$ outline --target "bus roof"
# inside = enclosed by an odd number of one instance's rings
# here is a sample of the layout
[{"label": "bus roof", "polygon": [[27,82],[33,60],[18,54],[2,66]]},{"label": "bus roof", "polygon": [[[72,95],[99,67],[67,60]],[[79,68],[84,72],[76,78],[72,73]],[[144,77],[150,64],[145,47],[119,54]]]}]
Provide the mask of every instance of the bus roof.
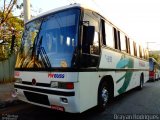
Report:
[{"label": "bus roof", "polygon": [[[46,12],[40,14],[35,17],[34,17],[30,20],[25,23],[27,23],[36,19],[44,16],[52,13],[55,12],[62,10],[64,10],[70,8],[76,8],[74,7],[81,8],[89,9],[93,11],[94,11],[96,10],[88,6],[82,4],[76,3],[75,4],[71,4],[66,6],[59,7],[54,9],[52,9]],[[97,10],[96,12],[98,13]]]}]

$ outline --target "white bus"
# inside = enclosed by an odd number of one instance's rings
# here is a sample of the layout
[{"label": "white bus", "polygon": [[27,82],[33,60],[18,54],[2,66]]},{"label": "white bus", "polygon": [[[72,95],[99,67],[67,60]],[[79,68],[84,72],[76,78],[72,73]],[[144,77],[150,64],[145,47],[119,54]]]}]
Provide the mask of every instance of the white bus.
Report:
[{"label": "white bus", "polygon": [[148,52],[130,38],[118,28],[98,13],[93,10],[83,7],[79,4],[76,4],[52,10],[33,19],[26,23],[20,50],[18,54],[15,69],[15,77],[16,81],[14,86],[18,97],[21,100],[32,104],[66,112],[75,113],[80,113],[89,109],[95,106],[101,111],[105,110],[107,103],[112,98],[121,94],[133,88],[137,87],[142,88],[144,83],[149,79],[149,71]]}]

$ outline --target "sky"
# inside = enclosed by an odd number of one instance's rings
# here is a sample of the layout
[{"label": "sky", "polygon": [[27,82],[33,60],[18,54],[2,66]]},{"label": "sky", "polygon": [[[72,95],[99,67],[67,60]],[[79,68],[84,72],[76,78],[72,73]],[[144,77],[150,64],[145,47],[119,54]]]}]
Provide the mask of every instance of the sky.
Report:
[{"label": "sky", "polygon": [[31,14],[37,15],[40,13],[45,12],[51,9],[52,9],[73,3],[81,3],[86,5],[92,7],[97,10],[101,13],[114,24],[126,33],[128,34],[128,36],[142,45],[146,47],[147,47],[147,41],[148,43],[148,48],[151,50],[160,50],[160,12],[159,14],[160,8],[160,0],[30,0],[34,10],[38,11],[36,12],[31,11]]}]

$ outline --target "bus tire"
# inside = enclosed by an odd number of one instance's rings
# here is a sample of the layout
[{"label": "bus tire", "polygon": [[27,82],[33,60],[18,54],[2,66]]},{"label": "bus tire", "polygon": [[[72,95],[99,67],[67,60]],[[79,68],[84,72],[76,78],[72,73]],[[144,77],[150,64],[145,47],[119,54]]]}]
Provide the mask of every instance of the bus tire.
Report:
[{"label": "bus tire", "polygon": [[99,86],[98,95],[98,111],[101,112],[105,111],[107,104],[109,100],[109,89],[108,85],[106,81],[102,81]]},{"label": "bus tire", "polygon": [[142,74],[140,77],[140,84],[138,88],[140,91],[143,87],[144,81],[143,76]]}]

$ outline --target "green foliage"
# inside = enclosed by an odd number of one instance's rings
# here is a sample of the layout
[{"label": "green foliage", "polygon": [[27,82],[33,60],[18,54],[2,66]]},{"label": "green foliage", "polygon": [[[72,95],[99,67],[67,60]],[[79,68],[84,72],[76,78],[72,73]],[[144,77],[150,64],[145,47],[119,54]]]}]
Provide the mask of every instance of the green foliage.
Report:
[{"label": "green foliage", "polygon": [[153,54],[149,54],[149,57],[153,57],[159,64],[160,62],[160,54],[156,53],[151,53]]},{"label": "green foliage", "polygon": [[[2,23],[4,24],[0,24],[0,40],[4,40],[5,43],[7,43],[7,46],[6,44],[4,45],[5,44],[0,44],[0,61],[8,58],[9,54],[11,53],[10,48],[12,39],[12,35],[15,34],[16,38],[15,43],[15,49],[19,49],[18,48],[20,44],[21,37],[23,29],[24,23],[22,20],[12,15],[12,14],[11,12],[8,16],[8,17],[5,22]],[[1,10],[0,12],[0,16],[5,16],[6,13],[3,13]]]},{"label": "green foliage", "polygon": [[5,25],[5,23],[8,19],[14,7],[17,3],[17,0],[1,0],[4,2],[0,2],[4,4],[3,5],[1,12],[2,10],[2,13],[0,17],[1,18],[0,21],[0,25],[1,27],[4,23]]}]

